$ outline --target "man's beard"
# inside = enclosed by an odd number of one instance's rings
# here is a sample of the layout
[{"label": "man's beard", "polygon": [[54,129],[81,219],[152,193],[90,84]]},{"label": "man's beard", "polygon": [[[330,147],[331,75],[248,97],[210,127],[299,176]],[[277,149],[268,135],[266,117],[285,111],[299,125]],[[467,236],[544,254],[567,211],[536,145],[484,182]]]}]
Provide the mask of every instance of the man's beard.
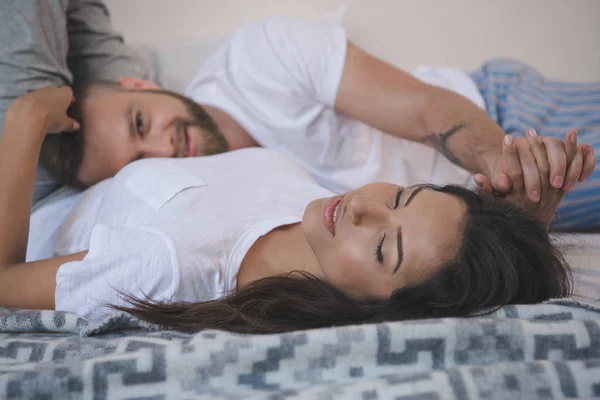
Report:
[{"label": "man's beard", "polygon": [[196,156],[205,156],[214,155],[226,152],[229,150],[229,144],[227,140],[220,130],[216,123],[200,105],[187,98],[186,105],[190,120],[185,122],[187,126],[193,126],[198,128],[201,133],[202,148],[196,148],[197,153]]},{"label": "man's beard", "polygon": [[220,154],[229,151],[229,143],[217,125],[204,108],[189,98],[174,92],[163,90],[157,90],[152,92],[165,94],[176,98],[183,103],[187,110],[188,118],[176,121],[184,127],[188,127],[192,126],[198,128],[201,133],[200,142],[203,147],[195,149],[195,156],[206,156]]},{"label": "man's beard", "polygon": [[204,128],[201,132],[204,140],[204,145],[201,150],[202,154],[199,155],[206,156],[220,154],[229,151],[229,145],[227,140],[222,133],[218,129],[214,131],[209,131]]}]

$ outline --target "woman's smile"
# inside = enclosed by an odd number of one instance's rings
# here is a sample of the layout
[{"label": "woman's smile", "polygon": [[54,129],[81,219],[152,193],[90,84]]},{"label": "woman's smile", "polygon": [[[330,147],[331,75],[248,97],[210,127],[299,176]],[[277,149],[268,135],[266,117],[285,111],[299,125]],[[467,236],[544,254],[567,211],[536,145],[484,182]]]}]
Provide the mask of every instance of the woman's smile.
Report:
[{"label": "woman's smile", "polygon": [[340,213],[339,206],[341,203],[344,196],[338,196],[330,199],[325,203],[323,210],[323,215],[325,226],[331,233],[335,237],[336,225],[338,220],[341,215]]}]

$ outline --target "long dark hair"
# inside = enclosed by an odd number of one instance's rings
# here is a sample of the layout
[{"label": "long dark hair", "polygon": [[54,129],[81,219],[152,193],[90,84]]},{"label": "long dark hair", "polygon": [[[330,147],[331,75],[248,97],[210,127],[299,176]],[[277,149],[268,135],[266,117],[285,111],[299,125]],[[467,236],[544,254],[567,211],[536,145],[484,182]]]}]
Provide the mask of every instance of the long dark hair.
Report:
[{"label": "long dark hair", "polygon": [[246,333],[271,333],[332,326],[412,319],[446,317],[464,317],[491,312],[504,305],[535,303],[551,298],[568,296],[571,292],[570,269],[558,250],[551,241],[543,225],[539,220],[502,199],[498,199],[457,186],[450,185],[442,187],[428,186],[429,189],[451,194],[464,201],[467,211],[463,226],[462,240],[452,261],[438,268],[434,274],[422,282],[395,290],[389,299],[355,299],[329,283],[303,272],[294,272],[286,276],[269,277],[252,283],[238,292],[214,301],[191,303],[184,302],[162,303],[125,296],[131,307],[112,306],[117,310],[126,311],[143,320],[183,331],[195,331],[203,329],[221,329]]}]

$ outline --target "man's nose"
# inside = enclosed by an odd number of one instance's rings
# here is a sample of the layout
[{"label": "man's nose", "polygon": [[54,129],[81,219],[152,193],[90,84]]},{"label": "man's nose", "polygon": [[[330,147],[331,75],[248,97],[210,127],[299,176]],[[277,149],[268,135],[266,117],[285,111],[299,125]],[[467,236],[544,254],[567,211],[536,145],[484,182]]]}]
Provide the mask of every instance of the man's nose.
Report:
[{"label": "man's nose", "polygon": [[146,158],[160,157],[174,157],[176,152],[174,142],[173,135],[167,132],[163,132],[159,135],[149,136],[144,140],[143,145],[143,152]]},{"label": "man's nose", "polygon": [[388,218],[389,210],[384,204],[379,204],[373,200],[361,195],[355,195],[349,202],[347,206],[347,210],[350,216],[352,224],[356,225],[360,225],[372,223],[378,223]]}]

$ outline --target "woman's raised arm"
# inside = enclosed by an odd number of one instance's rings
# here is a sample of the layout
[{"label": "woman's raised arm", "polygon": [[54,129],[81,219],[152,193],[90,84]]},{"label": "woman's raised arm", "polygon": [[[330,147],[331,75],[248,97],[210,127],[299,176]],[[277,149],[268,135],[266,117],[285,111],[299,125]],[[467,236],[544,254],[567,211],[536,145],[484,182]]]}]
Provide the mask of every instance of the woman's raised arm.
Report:
[{"label": "woman's raised arm", "polygon": [[46,133],[70,132],[79,129],[79,124],[67,116],[67,110],[73,99],[72,89],[65,87],[57,88],[49,87],[19,97],[7,111],[0,144],[0,306],[6,306],[28,308],[53,308],[54,300],[55,277],[59,266],[66,262],[81,259],[85,256],[85,252],[57,258],[30,263],[25,263],[30,214],[36,171],[40,149]]}]

